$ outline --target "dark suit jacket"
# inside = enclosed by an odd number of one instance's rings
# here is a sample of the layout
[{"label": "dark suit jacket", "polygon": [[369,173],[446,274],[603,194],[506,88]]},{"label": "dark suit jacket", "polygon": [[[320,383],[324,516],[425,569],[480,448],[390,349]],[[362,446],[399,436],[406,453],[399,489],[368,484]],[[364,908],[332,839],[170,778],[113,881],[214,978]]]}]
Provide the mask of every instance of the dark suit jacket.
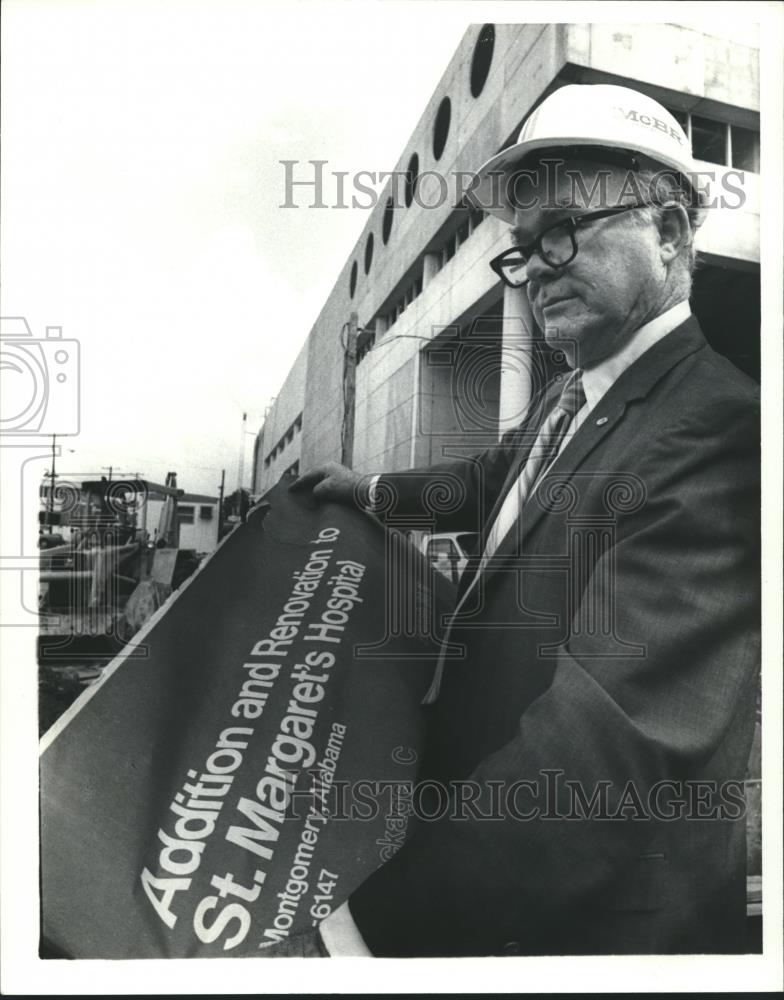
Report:
[{"label": "dark suit jacket", "polygon": [[[430,955],[733,952],[744,950],[745,844],[742,787],[753,732],[759,651],[759,415],[756,386],[708,347],[694,318],[667,335],[623,373],[559,456],[470,595],[449,639],[464,646],[464,655],[447,660],[440,696],[431,709],[431,742],[422,776],[446,782],[470,779],[459,794],[474,805],[454,815],[420,801],[436,819],[418,823],[404,847],[350,896],[349,908],[368,946],[376,955]],[[465,495],[457,508],[442,514],[438,530],[474,530],[505,494],[526,458],[535,428],[525,427],[474,460],[429,469],[430,481],[443,477]],[[383,476],[396,492],[401,511],[422,506],[421,476]]]}]

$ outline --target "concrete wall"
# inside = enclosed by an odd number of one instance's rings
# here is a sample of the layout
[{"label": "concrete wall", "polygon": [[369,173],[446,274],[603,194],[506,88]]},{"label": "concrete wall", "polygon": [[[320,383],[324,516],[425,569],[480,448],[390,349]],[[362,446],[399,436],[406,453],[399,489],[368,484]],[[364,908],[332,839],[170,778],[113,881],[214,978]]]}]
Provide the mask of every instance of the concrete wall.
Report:
[{"label": "concrete wall", "polygon": [[[727,110],[736,124],[754,125],[753,112],[759,112],[759,78],[758,43],[753,24],[741,38],[729,38],[724,33],[708,34],[695,28],[671,23],[640,25],[608,24],[572,24],[563,26],[567,61],[574,67],[582,67],[593,71],[586,77],[571,71],[570,78],[584,82],[629,82],[667,105],[673,104],[685,110],[710,116]],[[600,81],[594,76],[598,72],[614,78]]]},{"label": "concrete wall", "polygon": [[[697,235],[696,249],[708,259],[717,258],[759,265],[760,249],[759,221],[761,192],[759,175],[746,171],[741,180],[737,176],[737,172],[724,169],[715,165],[696,161],[697,170],[715,172],[715,180],[710,181],[711,200],[716,203],[706,214],[706,218]],[[730,188],[740,188],[740,194],[731,192]]]}]

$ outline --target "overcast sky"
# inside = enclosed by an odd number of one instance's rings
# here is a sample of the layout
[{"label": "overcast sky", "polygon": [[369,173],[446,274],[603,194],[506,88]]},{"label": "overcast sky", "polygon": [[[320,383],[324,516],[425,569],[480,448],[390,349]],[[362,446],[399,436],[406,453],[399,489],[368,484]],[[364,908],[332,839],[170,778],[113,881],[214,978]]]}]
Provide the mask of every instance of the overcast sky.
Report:
[{"label": "overcast sky", "polygon": [[[81,344],[81,432],[64,441],[58,472],[98,473],[104,466],[162,481],[167,469],[177,470],[184,489],[215,494],[224,466],[228,490],[236,485],[243,410],[248,412],[247,430],[257,432],[266,404],[285,377],[367,218],[366,210],[279,209],[284,197],[282,159],[327,159],[332,170],[391,170],[478,5],[378,3],[275,3],[262,0],[131,0],[8,0],[3,5],[3,316],[25,316],[36,339],[52,324]],[[245,482],[251,480],[252,436],[246,437]]]}]

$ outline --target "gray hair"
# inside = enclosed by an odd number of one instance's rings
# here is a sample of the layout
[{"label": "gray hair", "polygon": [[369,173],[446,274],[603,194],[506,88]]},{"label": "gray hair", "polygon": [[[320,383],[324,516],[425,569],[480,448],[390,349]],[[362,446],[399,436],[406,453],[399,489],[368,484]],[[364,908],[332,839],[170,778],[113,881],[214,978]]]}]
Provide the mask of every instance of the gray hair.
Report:
[{"label": "gray hair", "polygon": [[649,221],[653,221],[657,228],[661,229],[668,207],[678,203],[686,209],[691,234],[688,242],[682,249],[680,255],[683,259],[689,279],[689,286],[697,264],[695,242],[696,231],[702,222],[701,211],[695,191],[685,178],[671,170],[639,169],[635,176],[641,189],[647,193],[647,198],[652,204],[641,213]]}]

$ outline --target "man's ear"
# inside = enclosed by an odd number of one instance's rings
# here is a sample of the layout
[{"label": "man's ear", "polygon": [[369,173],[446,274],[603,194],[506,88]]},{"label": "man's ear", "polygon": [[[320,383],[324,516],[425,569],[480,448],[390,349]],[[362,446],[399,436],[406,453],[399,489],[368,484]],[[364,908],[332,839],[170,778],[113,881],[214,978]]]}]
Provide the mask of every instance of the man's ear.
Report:
[{"label": "man's ear", "polygon": [[693,235],[687,212],[684,206],[679,203],[673,202],[662,207],[659,217],[658,224],[660,240],[660,255],[662,262],[666,265],[679,256],[683,248],[691,244]]}]

